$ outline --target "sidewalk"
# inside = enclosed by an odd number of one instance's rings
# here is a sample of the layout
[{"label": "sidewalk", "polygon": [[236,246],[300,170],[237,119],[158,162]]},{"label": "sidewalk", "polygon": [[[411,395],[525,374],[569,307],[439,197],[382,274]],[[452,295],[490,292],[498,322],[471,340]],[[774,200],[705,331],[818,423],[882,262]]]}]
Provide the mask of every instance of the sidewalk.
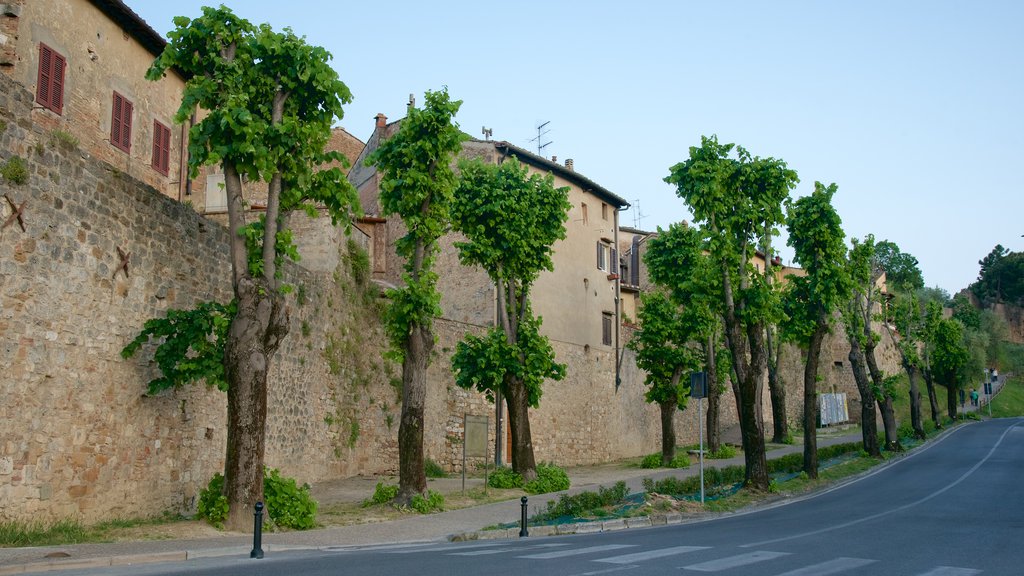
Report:
[{"label": "sidewalk", "polygon": [[[315,530],[278,533],[263,533],[263,549],[268,554],[281,550],[339,548],[404,543],[444,541],[456,535],[463,537],[515,537],[517,530],[476,533],[486,526],[519,521],[521,505],[518,499],[428,515],[418,515],[378,523],[332,527]],[[231,555],[247,557],[252,548],[252,535],[233,535],[214,538],[190,540],[139,541],[26,548],[0,548],[0,576],[44,571],[95,568],[114,565],[180,561],[194,558]],[[699,468],[695,462],[688,468],[650,470],[609,465],[567,468],[573,487],[566,492],[529,496],[529,515],[546,509],[547,502],[567,493],[571,494],[611,485],[620,480],[626,481],[631,493],[641,491],[643,478],[685,477],[699,474]],[[361,501],[371,495],[373,482],[365,477],[337,481],[331,492],[345,494],[354,501]],[[861,440],[859,432],[819,435],[818,446],[824,446]],[[802,451],[801,445],[790,445],[769,450],[768,459]],[[741,455],[727,460],[705,461],[705,467],[720,467],[744,463]],[[458,490],[461,486],[461,478],[446,479],[443,491]],[[555,532],[553,527],[530,528],[532,537]],[[482,478],[467,479],[467,488],[482,485]]]}]

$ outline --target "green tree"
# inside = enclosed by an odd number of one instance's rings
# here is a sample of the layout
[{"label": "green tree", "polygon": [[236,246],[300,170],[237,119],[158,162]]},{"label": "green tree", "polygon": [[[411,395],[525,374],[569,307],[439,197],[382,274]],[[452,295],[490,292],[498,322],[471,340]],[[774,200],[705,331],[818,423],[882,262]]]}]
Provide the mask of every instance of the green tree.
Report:
[{"label": "green tree", "polygon": [[[184,122],[199,108],[207,114],[189,130],[190,172],[194,178],[202,165],[220,164],[224,171],[227,196],[235,312],[227,329],[223,360],[228,396],[228,430],[224,491],[230,507],[226,526],[234,530],[252,529],[251,508],[262,497],[267,389],[267,376],[273,357],[289,328],[280,268],[285,257],[298,258],[282,215],[298,208],[315,214],[317,205],[325,207],[334,223],[349,222],[350,212],[357,204],[355,193],[339,168],[321,168],[331,161],[345,161],[340,154],[323,152],[334,121],[343,116],[342,105],[350,101],[352,95],[329,64],[330,54],[322,48],[310,46],[288,29],[276,33],[266,24],[256,27],[223,8],[203,8],[203,15],[195,20],[177,16],[168,44],[147,73],[147,79],[157,80],[171,67],[189,77],[175,121]],[[242,191],[242,177],[267,185],[267,210],[257,221],[248,221]]]},{"label": "green tree", "polygon": [[637,353],[637,366],[646,372],[645,382],[648,387],[645,397],[647,401],[657,404],[660,410],[662,443],[661,456],[663,466],[669,466],[676,454],[676,438],[674,420],[675,412],[686,408],[689,379],[681,379],[699,365],[700,361],[693,346],[685,325],[681,309],[662,292],[652,292],[641,295],[641,308],[638,313],[641,329],[626,346]]},{"label": "green tree", "polygon": [[[900,354],[901,364],[908,376],[912,427],[915,437],[922,439],[926,438],[922,419],[918,375],[922,373],[923,363],[920,351],[924,326],[922,313],[917,295],[911,291],[898,294],[891,304],[891,317],[893,325],[888,322],[883,323]],[[937,416],[936,408],[933,418]]]},{"label": "green tree", "polygon": [[875,248],[877,261],[886,274],[886,282],[888,288],[900,291],[911,291],[924,287],[924,282],[917,258],[907,253],[902,252],[896,244],[888,240],[884,240],[876,243]]},{"label": "green tree", "polygon": [[868,404],[877,403],[882,416],[887,450],[897,451],[902,449],[899,439],[894,406],[894,380],[886,377],[879,367],[875,353],[881,335],[874,331],[873,324],[880,318],[875,309],[880,306],[880,296],[879,281],[884,271],[878,263],[874,237],[869,234],[864,241],[853,239],[849,255],[850,276],[853,283],[853,293],[844,311],[844,321],[851,348],[849,356],[858,390],[861,395],[865,449],[870,453],[874,453],[871,434],[876,433],[874,411],[867,415]]},{"label": "green tree", "polygon": [[[667,231],[661,230],[648,241],[644,259],[651,281],[666,292],[674,308],[665,309],[666,319],[669,311],[673,311],[671,324],[677,328],[672,346],[690,349],[694,353],[699,349],[703,354],[692,354],[690,359],[682,356],[672,365],[693,370],[702,355],[708,383],[708,409],[707,413],[708,447],[716,451],[720,446],[719,412],[721,389],[720,380],[729,370],[718,370],[717,351],[721,320],[716,293],[714,271],[704,249],[702,233],[698,230],[681,223],[671,225]],[[643,333],[638,344],[657,350],[658,342],[648,333]],[[663,439],[666,429],[665,412],[662,411]],[[656,358],[645,358],[645,364],[653,364]],[[655,382],[647,381],[652,385],[665,379],[656,377]],[[657,311],[647,311],[647,317],[653,316]],[[660,369],[652,365],[651,370]]]},{"label": "green tree", "polygon": [[802,266],[807,275],[790,277],[790,281],[805,311],[803,316],[810,322],[809,335],[802,343],[807,351],[804,375],[804,470],[810,478],[817,478],[818,468],[816,433],[819,408],[817,394],[818,367],[822,343],[829,332],[833,316],[841,304],[849,299],[851,284],[845,265],[845,238],[840,217],[832,205],[832,198],[838,188],[834,183],[827,186],[815,181],[814,193],[797,200],[790,205],[787,218],[788,244],[794,248],[796,262]]},{"label": "green tree", "polygon": [[452,360],[458,386],[482,390],[491,401],[498,390],[508,402],[510,431],[512,438],[512,467],[528,482],[537,476],[529,420],[529,407],[538,407],[544,379],[561,380],[565,374],[565,366],[556,362],[554,352],[546,336],[539,334],[542,318],[534,316],[530,303],[530,290],[542,271],[553,270],[552,245],[566,235],[564,224],[570,207],[567,187],[555,188],[552,175],[528,174],[527,168],[513,158],[496,165],[476,160],[459,162],[461,175],[452,210],[453,227],[467,238],[465,242],[456,242],[462,264],[482,267],[496,287],[498,325],[484,336],[469,335],[458,345]]},{"label": "green tree", "polygon": [[453,120],[461,105],[461,101],[452,101],[445,90],[426,92],[424,108],[410,108],[397,133],[383,142],[366,160],[367,165],[376,164],[381,174],[380,199],[383,212],[400,216],[407,233],[396,241],[396,251],[404,260],[403,286],[387,291],[390,302],[386,312],[386,329],[391,345],[390,356],[402,363],[402,411],[399,429],[399,490],[395,498],[396,503],[407,505],[415,495],[426,495],[427,489],[423,449],[424,417],[427,386],[427,370],[435,341],[433,319],[440,315],[440,294],[436,291],[437,274],[433,269],[440,237],[448,231],[457,178],[452,168],[453,160],[461,148],[462,134]]},{"label": "green tree", "polygon": [[[719,144],[716,137],[702,137],[701,147],[690,147],[688,159],[673,166],[665,180],[676,187],[676,193],[686,202],[702,230],[709,255],[715,267],[727,341],[736,378],[734,388],[738,408],[745,462],[745,486],[760,490],[768,489],[768,477],[765,459],[764,427],[760,407],[762,381],[767,368],[766,325],[774,323],[779,312],[774,292],[754,265],[757,250],[765,240],[776,235],[784,219],[783,204],[798,181],[797,175],[780,159],[752,157],[745,149],[729,144]],[[736,157],[731,156],[736,147]]]},{"label": "green tree", "polygon": [[984,305],[1006,303],[1024,307],[1024,252],[1012,252],[998,244],[985,258],[979,261],[980,269],[978,280],[971,285],[970,289]]},{"label": "green tree", "polygon": [[931,369],[937,383],[947,388],[947,411],[949,418],[956,420],[957,414],[957,401],[958,391],[962,389],[967,380],[967,372],[971,358],[970,352],[964,341],[964,332],[963,327],[957,320],[942,318],[937,321],[930,344],[931,354]]}]

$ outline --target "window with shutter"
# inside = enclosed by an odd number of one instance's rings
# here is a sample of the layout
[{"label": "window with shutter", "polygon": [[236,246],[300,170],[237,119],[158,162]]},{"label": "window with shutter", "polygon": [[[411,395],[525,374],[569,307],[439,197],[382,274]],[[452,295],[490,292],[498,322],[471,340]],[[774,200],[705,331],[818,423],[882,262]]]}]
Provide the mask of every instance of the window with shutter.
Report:
[{"label": "window with shutter", "polygon": [[170,140],[170,128],[162,124],[158,121],[154,120],[153,139],[153,150],[152,165],[155,170],[166,176],[169,172]]},{"label": "window with shutter", "polygon": [[111,130],[111,136],[110,141],[116,147],[127,153],[130,153],[131,141],[132,113],[133,107],[133,103],[115,91],[113,95]]},{"label": "window with shutter", "polygon": [[612,314],[606,312],[602,314],[602,344],[607,345],[612,345]]},{"label": "window with shutter", "polygon": [[38,69],[36,102],[48,109],[58,114],[62,114],[64,76],[66,65],[66,60],[63,56],[44,44],[40,43],[39,67]]}]

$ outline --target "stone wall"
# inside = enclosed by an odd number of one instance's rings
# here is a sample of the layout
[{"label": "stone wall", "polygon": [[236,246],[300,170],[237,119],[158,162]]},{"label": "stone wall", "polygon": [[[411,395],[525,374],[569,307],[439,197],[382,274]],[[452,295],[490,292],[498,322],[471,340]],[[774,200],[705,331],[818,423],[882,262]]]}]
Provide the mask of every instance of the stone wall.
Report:
[{"label": "stone wall", "polygon": [[[23,185],[0,183],[0,191],[23,209],[24,232],[16,222],[0,233],[0,450],[0,520],[75,518],[85,521],[193,510],[196,493],[224,463],[226,395],[199,385],[145,397],[145,383],[156,375],[149,346],[127,362],[118,355],[148,318],[163,316],[169,308],[188,308],[201,301],[231,299],[226,229],[172,199],[79,151],[47,146],[26,153],[29,181]],[[390,377],[395,368],[379,358],[385,342],[379,325],[377,291],[352,281],[349,242],[336,232],[333,239],[337,267],[324,273],[288,266],[285,279],[297,288],[289,297],[291,329],[271,367],[266,462],[303,482],[385,470],[394,467],[397,403]],[[33,95],[0,76],[0,161],[24,150],[24,141],[40,141],[46,130],[27,121]],[[0,201],[0,222],[12,212],[6,201]],[[122,267],[119,249],[127,255],[127,272]]]}]

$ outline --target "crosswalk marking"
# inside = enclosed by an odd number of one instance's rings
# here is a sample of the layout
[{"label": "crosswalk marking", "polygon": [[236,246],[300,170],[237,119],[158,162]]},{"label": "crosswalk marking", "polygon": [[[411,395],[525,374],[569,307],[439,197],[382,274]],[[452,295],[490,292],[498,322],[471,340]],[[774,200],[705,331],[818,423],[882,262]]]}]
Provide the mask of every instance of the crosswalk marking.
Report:
[{"label": "crosswalk marking", "polygon": [[840,557],[829,561],[779,574],[778,576],[824,576],[841,572],[845,570],[864,566],[876,562],[876,560],[855,558]]},{"label": "crosswalk marking", "polygon": [[591,553],[624,548],[635,547],[635,545],[604,545],[600,546],[594,546],[576,549],[562,550],[531,555],[519,556],[519,558],[536,559],[547,559],[558,558],[576,555],[590,554]]},{"label": "crosswalk marking", "polygon": [[447,545],[419,547],[393,550],[387,550],[386,553],[393,554],[407,554],[425,552],[445,552],[455,550],[463,550],[473,548],[491,548],[505,546],[509,546],[512,542],[486,542],[488,543]]},{"label": "crosswalk marking", "polygon": [[919,576],[970,576],[981,573],[981,570],[966,568],[939,566],[928,572],[922,574]]},{"label": "crosswalk marking", "polygon": [[629,564],[635,562],[639,562],[651,559],[676,555],[694,551],[704,550],[708,548],[703,546],[678,546],[667,548],[650,550],[646,551],[604,558],[593,560],[597,562],[620,564]]},{"label": "crosswalk marking", "polygon": [[762,551],[753,552],[695,564],[683,567],[686,570],[706,572],[715,572],[738,567],[769,560],[789,555],[789,553]]},{"label": "crosswalk marking", "polygon": [[453,552],[447,555],[468,556],[473,556],[499,554],[532,550],[543,548],[549,548],[566,546],[570,545],[565,543],[559,543],[557,544],[543,544],[537,545],[506,548],[491,548],[480,550],[473,550],[465,552]]}]

